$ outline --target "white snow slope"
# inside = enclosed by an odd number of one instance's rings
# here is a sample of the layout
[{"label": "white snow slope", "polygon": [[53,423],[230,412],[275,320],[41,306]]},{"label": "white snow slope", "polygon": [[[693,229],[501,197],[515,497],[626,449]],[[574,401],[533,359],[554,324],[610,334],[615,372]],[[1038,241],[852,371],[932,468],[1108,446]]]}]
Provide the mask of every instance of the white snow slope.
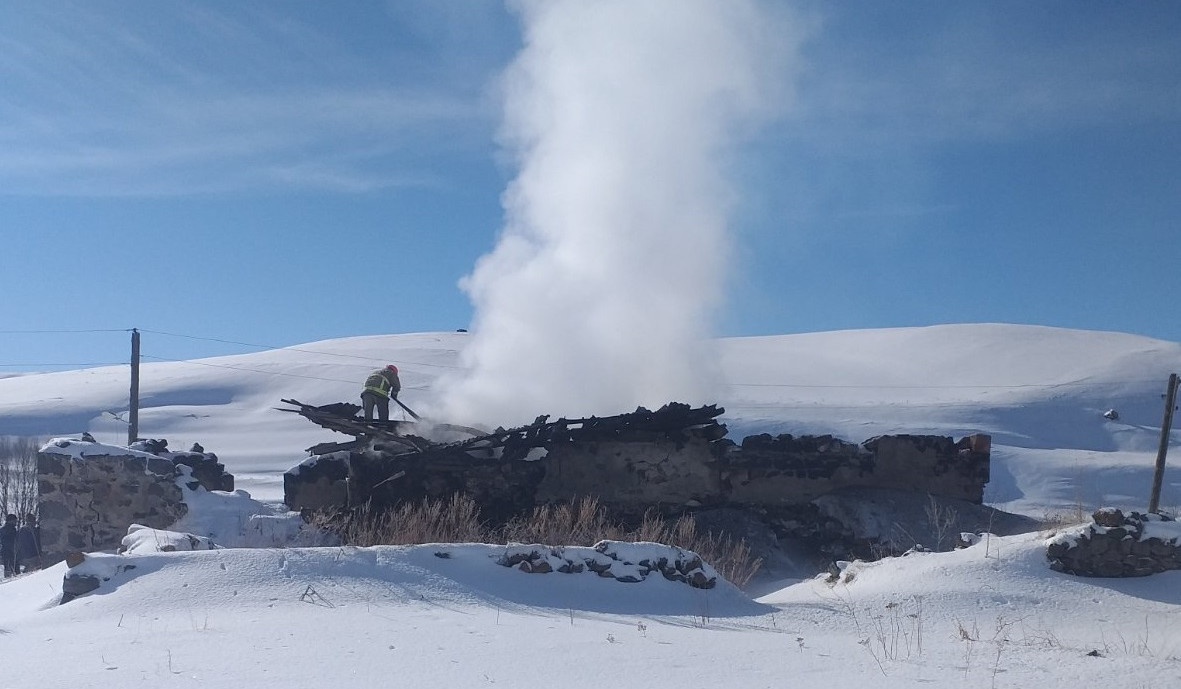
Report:
[{"label": "white snow slope", "polygon": [[[849,567],[857,575],[849,583],[799,582],[753,601],[727,583],[706,592],[653,577],[631,585],[584,575],[530,575],[493,564],[503,546],[467,544],[369,548],[236,548],[159,554],[141,540],[130,555],[95,555],[89,563],[107,578],[96,593],[57,607],[64,565],[0,583],[0,687],[195,686],[221,687],[473,686],[823,686],[868,680],[878,686],[1053,687],[1181,687],[1181,572],[1130,580],[1084,579],[1051,572],[1044,557],[1044,533],[995,538],[953,553],[919,554]],[[993,474],[985,499],[992,505],[1034,516],[1089,511],[1101,503],[1143,510],[1150,487],[1168,374],[1181,368],[1181,345],[1129,335],[1024,326],[985,324],[729,339],[716,342],[727,386],[717,394],[733,439],[755,432],[831,433],[856,442],[881,433],[993,434]],[[283,397],[314,404],[354,400],[364,373],[382,363],[398,363],[410,407],[429,407],[432,381],[455,366],[465,334],[435,333],[350,338],[255,354],[143,366],[141,436],[167,438],[173,450],[198,442],[217,454],[254,498],[279,500],[282,472],[304,458],[303,448],[336,437],[293,414],[273,411]],[[120,442],[127,430],[103,411],[125,412],[129,372],[115,367],[0,379],[0,435],[73,435],[87,429],[102,442]],[[1181,471],[1167,471],[1162,504],[1171,510],[1181,503]],[[256,502],[222,493],[245,513],[260,511]],[[216,534],[216,529],[190,516],[183,529]]]}]

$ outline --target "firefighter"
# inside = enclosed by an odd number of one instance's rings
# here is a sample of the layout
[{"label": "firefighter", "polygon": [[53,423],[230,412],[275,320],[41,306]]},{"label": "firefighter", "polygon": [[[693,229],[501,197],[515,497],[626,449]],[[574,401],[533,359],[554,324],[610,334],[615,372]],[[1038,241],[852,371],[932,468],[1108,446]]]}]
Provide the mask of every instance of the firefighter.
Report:
[{"label": "firefighter", "polygon": [[365,421],[372,421],[374,408],[376,408],[379,420],[386,422],[389,418],[389,403],[391,398],[396,400],[401,388],[397,367],[391,364],[374,371],[366,378],[361,396]]}]

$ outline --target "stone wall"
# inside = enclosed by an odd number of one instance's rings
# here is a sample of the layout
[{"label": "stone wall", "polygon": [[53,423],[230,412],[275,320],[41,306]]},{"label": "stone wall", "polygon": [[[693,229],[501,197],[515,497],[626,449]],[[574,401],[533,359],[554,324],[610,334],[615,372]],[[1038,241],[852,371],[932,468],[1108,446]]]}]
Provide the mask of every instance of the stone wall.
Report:
[{"label": "stone wall", "polygon": [[233,479],[211,453],[195,452],[169,453],[165,441],[153,441],[157,445],[136,444],[140,447],[157,448],[161,454],[136,449],[115,447],[82,440],[58,438],[43,446],[38,455],[38,508],[42,549],[48,564],[59,561],[70,552],[117,549],[132,523],[162,529],[172,525],[187,512],[179,482],[186,482],[191,489],[201,485],[209,490],[232,489]]},{"label": "stone wall", "polygon": [[991,436],[976,433],[956,441],[945,436],[893,435],[880,436],[866,441],[864,447],[874,458],[873,482],[857,482],[858,485],[905,490],[918,490],[935,496],[956,498],[979,504],[983,502],[984,488],[990,477]]},{"label": "stone wall", "polygon": [[719,425],[665,432],[617,433],[610,437],[555,443],[542,458],[526,460],[474,456],[459,449],[425,455],[406,453],[391,456],[360,443],[349,450],[313,456],[284,475],[286,505],[292,510],[332,510],[369,504],[378,508],[406,501],[448,497],[455,492],[466,492],[485,510],[484,517],[491,520],[522,513],[537,505],[567,501],[578,496],[594,496],[615,514],[635,516],[654,506],[667,514],[705,507],[738,507],[782,511],[846,487],[894,488],[980,504],[989,475],[990,437],[978,434],[956,441],[949,437],[904,435],[876,437],[858,445],[827,436],[753,435],[736,444],[718,434]]},{"label": "stone wall", "polygon": [[1163,515],[1132,512],[1126,515],[1116,508],[1105,508],[1094,512],[1091,524],[1056,535],[1047,542],[1047,555],[1052,569],[1069,574],[1100,577],[1123,577],[1144,576],[1170,570],[1181,569],[1181,523]]},{"label": "stone wall", "polygon": [[350,504],[348,496],[348,480],[351,453],[347,451],[338,451],[325,454],[313,455],[299,465],[286,472],[283,477],[285,502],[290,509],[298,511],[302,509],[330,509]]},{"label": "stone wall", "polygon": [[459,451],[452,453],[436,453],[429,457],[411,456],[398,463],[396,471],[391,474],[389,462],[383,456],[363,453],[351,456],[348,462],[347,497],[349,506],[370,505],[376,509],[408,502],[418,502],[426,498],[446,498],[458,493],[468,495],[479,505],[483,519],[500,522],[534,507],[536,490],[545,473],[545,466],[537,462],[521,461],[503,462],[494,458],[474,456]]},{"label": "stone wall", "polygon": [[541,468],[542,479],[532,495],[532,503],[539,504],[565,501],[574,496],[594,495],[603,503],[616,509],[656,507],[679,507],[726,503],[725,490],[714,443],[693,432],[684,435],[652,434],[647,437],[569,444],[556,447],[544,458],[532,463]]}]

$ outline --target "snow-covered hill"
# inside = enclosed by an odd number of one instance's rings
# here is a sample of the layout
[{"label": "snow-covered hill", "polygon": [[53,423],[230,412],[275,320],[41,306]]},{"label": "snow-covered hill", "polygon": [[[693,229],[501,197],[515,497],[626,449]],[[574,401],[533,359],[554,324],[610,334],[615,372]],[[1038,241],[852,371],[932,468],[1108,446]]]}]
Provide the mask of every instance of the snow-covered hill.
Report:
[{"label": "snow-covered hill", "polygon": [[[1173,687],[1181,683],[1181,635],[1175,622],[1181,608],[1181,571],[1134,580],[1083,579],[1053,572],[1046,565],[1043,533],[984,539],[964,550],[848,565],[842,583],[805,580],[752,600],[727,584],[706,592],[652,577],[635,584],[564,574],[534,575],[494,565],[497,546],[471,544],[365,548],[264,548],[158,553],[148,538],[131,554],[97,562],[106,579],[95,593],[58,607],[64,564],[0,583],[0,684],[64,687],[200,685],[205,687],[508,686],[776,687],[833,685],[1007,687]],[[1181,369],[1181,345],[1126,335],[1007,325],[960,325],[719,340],[716,346],[726,385],[716,393],[734,438],[754,432],[832,433],[856,442],[880,433],[993,434],[993,475],[986,497],[993,504],[1034,516],[1111,504],[1143,509],[1147,497],[1162,413],[1161,397],[1169,372]],[[284,397],[315,404],[354,399],[366,371],[389,361],[401,367],[406,403],[429,410],[434,382],[455,367],[466,336],[457,332],[338,339],[256,354],[143,366],[141,436],[167,438],[175,449],[198,441],[218,456],[256,498],[278,500],[281,473],[302,459],[304,447],[334,437],[294,415],[273,410]],[[75,435],[87,429],[100,441],[121,442],[127,428],[104,412],[126,411],[127,369],[98,369],[0,379],[0,434]],[[194,509],[183,528],[216,534],[262,508],[244,497],[213,493],[230,501],[219,510]],[[1181,471],[1169,469],[1162,504],[1181,505]],[[200,524],[203,513],[226,524]]]},{"label": "snow-covered hill", "polygon": [[[1159,437],[1163,392],[1169,372],[1181,369],[1181,344],[1122,334],[1000,324],[974,324],[722,339],[715,344],[724,384],[715,394],[733,439],[760,432],[829,433],[857,442],[883,433],[928,433],[957,436],[983,431],[994,437],[993,477],[986,496],[990,503],[1030,515],[1107,503],[1143,508]],[[286,397],[312,404],[357,400],[361,380],[370,369],[391,361],[400,367],[406,404],[421,411],[433,407],[433,386],[444,373],[455,372],[467,333],[425,333],[340,339],[263,352],[182,362],[144,363],[141,372],[140,436],[168,439],[172,448],[185,449],[195,441],[217,454],[246,490],[264,501],[281,499],[281,474],[305,456],[304,449],[318,442],[344,438],[276,409]],[[103,412],[126,412],[130,372],[122,366],[0,379],[0,435],[75,435],[87,429],[100,441],[119,442],[127,436],[125,423]],[[1181,479],[1169,472],[1163,504],[1181,506]],[[1120,413],[1116,422],[1102,416],[1110,408]]]}]

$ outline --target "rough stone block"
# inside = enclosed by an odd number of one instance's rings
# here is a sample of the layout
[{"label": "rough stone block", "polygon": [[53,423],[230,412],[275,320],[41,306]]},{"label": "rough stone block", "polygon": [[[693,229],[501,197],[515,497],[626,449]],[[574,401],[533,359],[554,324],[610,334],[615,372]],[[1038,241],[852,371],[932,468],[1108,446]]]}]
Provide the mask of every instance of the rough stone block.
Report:
[{"label": "rough stone block", "polygon": [[1125,516],[1122,511],[1116,508],[1100,508],[1093,513],[1092,518],[1095,524],[1106,527],[1121,527],[1125,522]]}]

